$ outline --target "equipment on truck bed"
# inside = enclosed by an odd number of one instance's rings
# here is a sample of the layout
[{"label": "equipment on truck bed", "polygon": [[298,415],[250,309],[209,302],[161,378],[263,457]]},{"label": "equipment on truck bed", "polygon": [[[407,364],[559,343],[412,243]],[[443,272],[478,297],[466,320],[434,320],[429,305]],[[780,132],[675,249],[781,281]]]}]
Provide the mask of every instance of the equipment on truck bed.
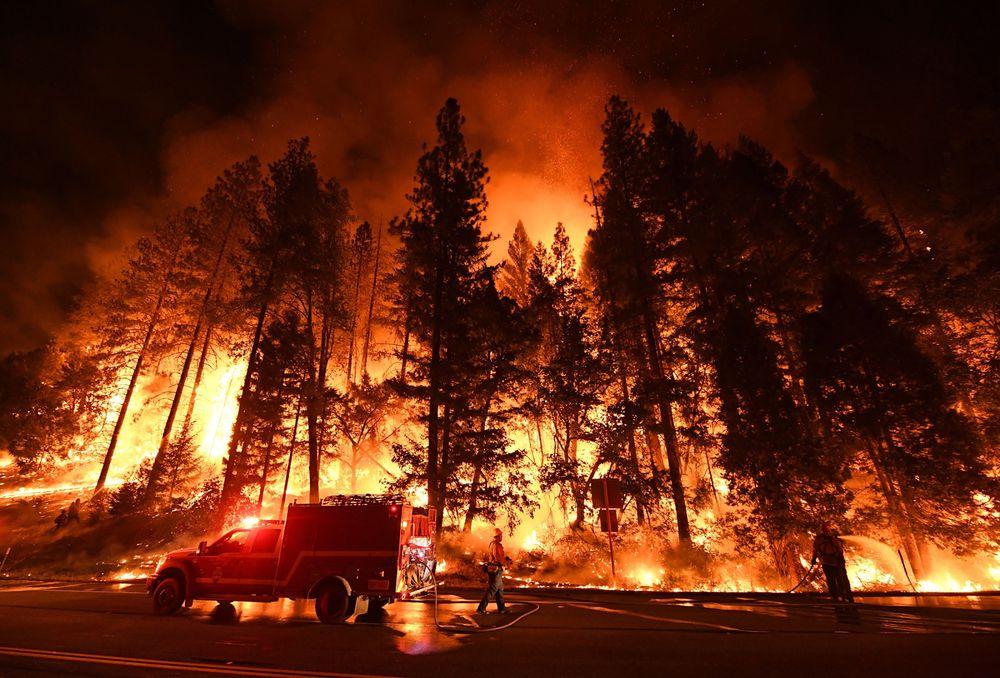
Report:
[{"label": "equipment on truck bed", "polygon": [[197,549],[184,549],[169,553],[146,583],[157,614],[170,614],[198,599],[271,602],[282,598],[315,600],[317,617],[330,624],[409,596],[429,584],[434,565],[436,542],[434,509],[414,507],[398,495],[337,495],[324,498],[319,504],[291,504],[284,520],[263,520],[251,526],[231,530],[212,543],[202,542]]}]

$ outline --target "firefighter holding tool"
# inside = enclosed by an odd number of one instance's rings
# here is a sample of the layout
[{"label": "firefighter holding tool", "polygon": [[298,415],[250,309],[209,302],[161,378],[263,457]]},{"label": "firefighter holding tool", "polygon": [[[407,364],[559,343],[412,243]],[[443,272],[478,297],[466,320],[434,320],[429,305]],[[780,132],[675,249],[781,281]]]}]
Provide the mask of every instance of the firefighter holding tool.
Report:
[{"label": "firefighter holding tool", "polygon": [[481,614],[485,613],[491,597],[495,599],[498,613],[502,614],[507,612],[503,598],[503,588],[502,575],[504,566],[512,561],[506,555],[502,543],[502,533],[501,529],[495,529],[494,537],[489,545],[483,567],[488,579],[487,589],[476,611]]},{"label": "firefighter holding tool", "polygon": [[811,568],[819,560],[826,578],[829,592],[832,599],[849,603],[853,603],[853,598],[847,574],[844,553],[843,543],[833,530],[831,524],[825,522],[814,540]]}]

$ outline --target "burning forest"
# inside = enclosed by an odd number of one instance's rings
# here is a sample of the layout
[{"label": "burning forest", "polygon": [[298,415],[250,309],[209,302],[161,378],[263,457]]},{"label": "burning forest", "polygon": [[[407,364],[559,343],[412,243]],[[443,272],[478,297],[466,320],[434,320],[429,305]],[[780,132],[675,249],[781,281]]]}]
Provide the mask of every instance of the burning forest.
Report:
[{"label": "burning forest", "polygon": [[[987,308],[958,304],[932,275],[937,266],[813,160],[789,170],[749,139],[725,149],[706,143],[660,108],[645,118],[621,98],[610,98],[601,128],[603,168],[586,200],[593,214],[583,249],[575,252],[563,223],[535,243],[520,223],[502,255],[484,224],[489,174],[483,155],[466,143],[460,103],[450,98],[435,117],[436,134],[417,161],[407,212],[386,222],[364,221],[352,208],[348,188],[321,174],[307,138],[291,140],[283,154],[264,163],[254,156],[226,168],[197,203],[166,216],[132,245],[122,271],[89,292],[60,340],[4,360],[5,502],[40,507],[45,496],[82,496],[82,516],[57,527],[92,539],[137,522],[159,547],[176,530],[206,534],[251,517],[279,517],[291,501],[317,502],[325,494],[397,491],[433,507],[456,553],[472,552],[464,537],[494,523],[519,536],[527,582],[726,590],[787,588],[808,569],[808,540],[828,520],[850,535],[855,585],[933,590],[996,588],[998,573],[994,394],[990,386],[997,338]],[[622,574],[612,583],[588,488],[592,479],[619,478],[626,496],[619,547]],[[967,252],[972,286],[981,284],[991,260],[974,248]],[[137,557],[156,550],[135,542]]]},{"label": "burning forest", "polygon": [[[1000,348],[996,207],[973,201],[976,188],[959,166],[948,171],[949,230],[897,211],[881,186],[851,180],[835,164],[750,139],[688,124],[692,108],[648,89],[631,98],[603,92],[591,115],[573,119],[594,163],[560,163],[553,185],[517,174],[501,150],[493,173],[490,136],[476,126],[504,116],[479,90],[467,99],[437,98],[438,111],[412,120],[425,145],[402,160],[383,184],[354,171],[328,172],[316,136],[267,141],[227,167],[212,154],[192,154],[195,197],[132,226],[48,342],[0,359],[0,547],[2,576],[141,577],[164,552],[248,520],[281,518],[291,503],[316,503],[329,494],[396,493],[435,509],[442,542],[441,573],[470,579],[493,526],[510,535],[514,582],[528,586],[581,586],[694,591],[788,591],[810,571],[813,538],[826,522],[845,535],[850,584],[862,590],[976,591],[1000,588]],[[590,483],[603,477],[619,480],[623,496],[613,574]],[[802,90],[793,68],[778,89]],[[323,118],[314,134],[330,136],[331,120]]]}]

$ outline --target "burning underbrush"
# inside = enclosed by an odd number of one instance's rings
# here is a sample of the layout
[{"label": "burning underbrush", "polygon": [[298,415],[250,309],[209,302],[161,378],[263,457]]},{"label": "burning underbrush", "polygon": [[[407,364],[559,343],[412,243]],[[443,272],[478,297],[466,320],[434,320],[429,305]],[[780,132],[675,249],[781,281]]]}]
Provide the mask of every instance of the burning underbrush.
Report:
[{"label": "burning underbrush", "polygon": [[178,501],[153,513],[127,513],[115,507],[124,500],[121,493],[106,492],[78,505],[78,518],[66,519],[64,511],[74,500],[74,494],[63,492],[9,499],[0,508],[0,530],[4,543],[0,545],[0,556],[10,548],[1,576],[13,578],[122,580],[142,578],[154,569],[158,559],[166,552],[195,544],[209,532],[208,526],[215,507],[215,498],[209,489],[183,501]]},{"label": "burning underbrush", "polygon": [[[513,561],[506,574],[507,586],[549,588],[578,587],[629,590],[709,592],[785,592],[791,589],[802,592],[826,591],[821,567],[809,568],[808,554],[782,575],[767,552],[754,557],[704,545],[681,549],[664,531],[630,524],[614,537],[615,570],[612,574],[608,535],[586,529],[568,532],[531,530],[520,542],[504,543]],[[897,551],[877,540],[865,537],[845,536],[848,575],[854,590],[872,592],[908,591],[929,592],[980,592],[1000,589],[1000,555],[961,560],[940,550],[927,554],[932,567],[925,577],[916,581],[904,566]],[[439,547],[439,580],[454,586],[480,587],[485,579],[481,566],[490,535],[484,530],[481,534],[445,533]]]}]

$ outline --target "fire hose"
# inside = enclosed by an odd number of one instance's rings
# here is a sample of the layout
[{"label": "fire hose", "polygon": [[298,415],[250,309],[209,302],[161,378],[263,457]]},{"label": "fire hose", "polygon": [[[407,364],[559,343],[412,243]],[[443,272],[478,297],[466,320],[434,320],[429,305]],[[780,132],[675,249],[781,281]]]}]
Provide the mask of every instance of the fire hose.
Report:
[{"label": "fire hose", "polygon": [[903,568],[904,574],[912,590],[916,593],[918,590],[911,579],[909,573],[906,563],[904,559],[900,548],[897,548],[897,553]]},{"label": "fire hose", "polygon": [[[438,583],[436,577],[436,562],[434,567],[431,572],[433,584],[434,600],[434,618],[435,626],[440,630],[449,633],[464,634],[485,633],[503,630],[509,628],[515,624],[539,610],[540,606],[534,603],[524,603],[532,607],[528,611],[517,616],[507,623],[498,626],[487,628],[478,628],[444,624],[440,622],[438,614],[438,608],[439,604],[438,595]],[[452,604],[458,604],[470,602],[463,600],[458,601],[448,601]]]},{"label": "fire hose", "polygon": [[815,560],[814,560],[805,574],[796,585],[787,591],[787,593],[792,593],[798,589],[809,577],[812,573],[815,567]]}]

